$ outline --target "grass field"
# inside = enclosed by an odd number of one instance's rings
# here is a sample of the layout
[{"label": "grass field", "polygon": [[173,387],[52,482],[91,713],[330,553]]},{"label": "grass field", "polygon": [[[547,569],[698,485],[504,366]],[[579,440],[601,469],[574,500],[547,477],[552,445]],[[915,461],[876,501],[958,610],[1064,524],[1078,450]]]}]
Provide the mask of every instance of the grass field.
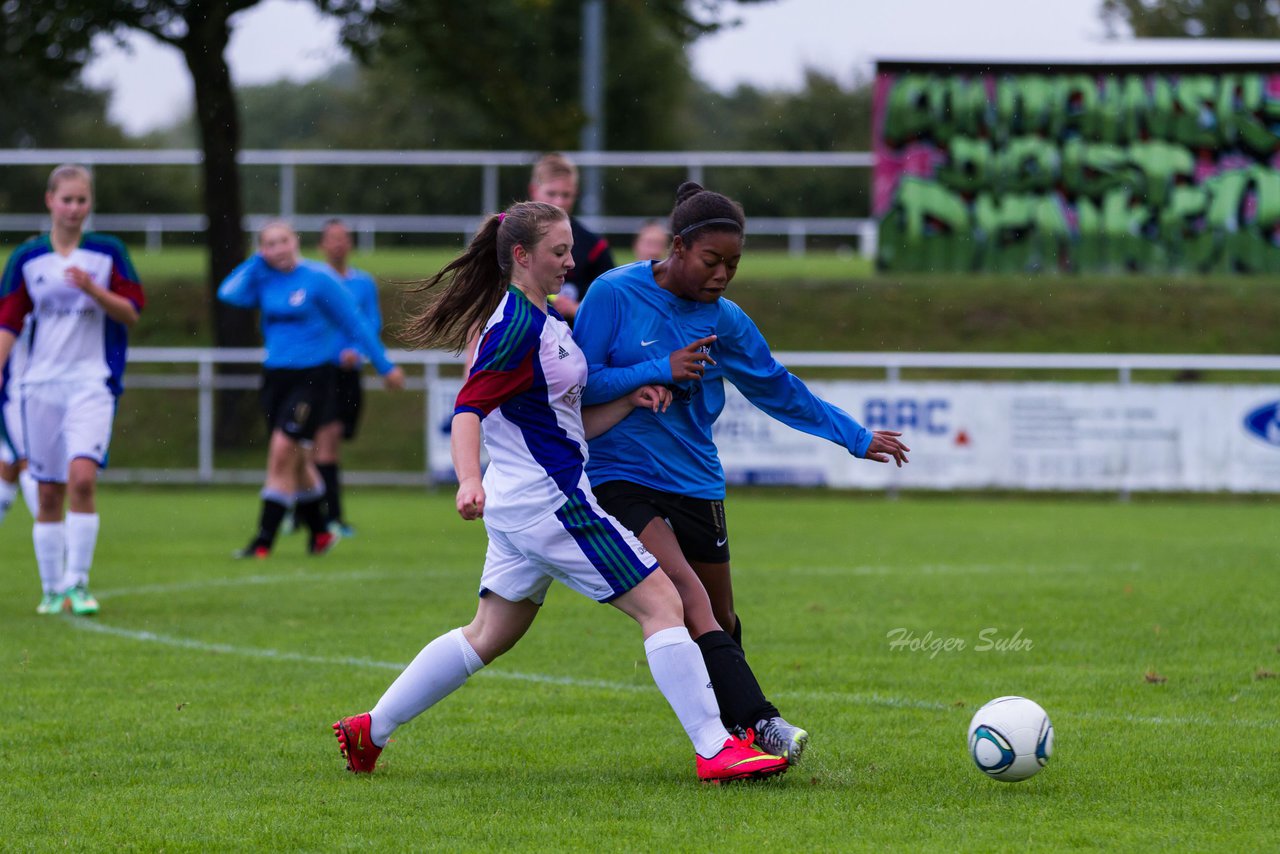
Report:
[{"label": "grass field", "polygon": [[[456,519],[450,492],[357,491],[347,501],[360,534],[324,558],[304,558],[300,538],[285,539],[269,562],[235,562],[225,556],[246,538],[256,510],[254,489],[154,490],[105,487],[101,497],[103,528],[93,582],[104,607],[98,619],[38,618],[28,516],[17,507],[0,530],[0,569],[7,594],[0,605],[7,771],[0,783],[5,849],[170,850],[989,850],[1082,848],[1245,851],[1274,847],[1280,828],[1273,795],[1280,776],[1280,678],[1275,507],[1262,500],[901,497],[774,491],[730,495],[737,594],[749,657],[773,700],[814,735],[803,765],[778,781],[716,789],[695,782],[690,747],[647,674],[638,633],[626,617],[557,588],[525,642],[397,735],[374,776],[345,773],[328,726],[339,715],[366,709],[427,640],[472,616],[484,530]],[[1012,786],[985,779],[968,760],[963,742],[970,715],[987,699],[1009,693],[1029,695],[1048,709],[1057,730],[1056,755],[1040,776]],[[922,642],[919,650],[890,645],[903,629]],[[1016,643],[1004,651],[982,648],[982,636]],[[952,638],[965,648],[933,652],[933,641]]]}]

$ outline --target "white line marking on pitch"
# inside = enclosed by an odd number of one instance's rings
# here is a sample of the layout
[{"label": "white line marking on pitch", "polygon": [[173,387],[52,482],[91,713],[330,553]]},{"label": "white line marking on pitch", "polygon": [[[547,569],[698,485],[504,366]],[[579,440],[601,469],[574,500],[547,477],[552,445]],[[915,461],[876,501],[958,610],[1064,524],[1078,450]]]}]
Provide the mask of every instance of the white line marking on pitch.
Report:
[{"label": "white line marking on pitch", "polygon": [[[352,657],[319,656],[287,651],[213,643],[112,626],[97,619],[65,617],[66,622],[79,630],[201,652],[227,654],[269,660],[325,665],[344,665],[401,672],[408,664]],[[97,592],[98,599],[132,595],[144,595],[186,591],[210,587],[287,583],[299,581],[344,581],[403,576],[404,571],[371,570],[329,574],[300,572],[284,575],[256,575],[237,578],[219,578],[140,586]],[[953,706],[945,703],[873,694],[802,690],[785,693],[787,697],[812,701],[843,703],[948,712]],[[627,692],[652,690],[650,684],[642,685],[486,668],[476,675],[507,680],[572,687]],[[1235,724],[1254,728],[1273,729],[1280,725],[1280,721],[1219,720],[1206,716],[1145,716],[1088,712],[1073,717],[1103,720],[1116,720],[1134,724],[1200,726]],[[852,574],[880,574],[888,567],[851,567]],[[980,565],[969,565],[964,571],[988,571]],[[414,570],[415,577],[441,574]],[[925,571],[939,571],[943,565]]]},{"label": "white line marking on pitch", "polygon": [[[201,652],[235,655],[259,659],[331,666],[339,665],[401,672],[407,663],[342,656],[322,656],[264,648],[242,647],[229,644],[213,643],[112,626],[97,620],[67,616],[63,619],[77,630]],[[786,692],[788,698],[834,703],[844,703],[935,711],[950,711],[952,706],[944,703],[872,694],[802,690]],[[633,684],[485,668],[477,676],[525,682],[621,692],[650,691],[652,684]],[[1181,717],[1162,716],[1146,717],[1129,714],[1116,715],[1086,713],[1073,716],[1104,720],[1117,720],[1134,724],[1199,726],[1231,724],[1270,729],[1278,725],[1277,721],[1215,720],[1205,716]]]}]

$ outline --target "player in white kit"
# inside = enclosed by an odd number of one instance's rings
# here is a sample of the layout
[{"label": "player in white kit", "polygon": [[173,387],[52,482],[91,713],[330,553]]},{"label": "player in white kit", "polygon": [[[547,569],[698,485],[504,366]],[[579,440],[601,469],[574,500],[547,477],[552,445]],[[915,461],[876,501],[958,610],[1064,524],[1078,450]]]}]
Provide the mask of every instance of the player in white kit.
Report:
[{"label": "player in white kit", "polygon": [[26,454],[18,397],[10,393],[14,385],[13,378],[20,378],[24,371],[30,344],[30,327],[28,323],[13,346],[8,361],[0,370],[0,522],[3,522],[20,492],[33,518],[36,514],[38,506],[36,483],[26,468]]},{"label": "player in white kit", "polygon": [[[473,364],[455,405],[451,443],[458,481],[456,509],[467,521],[483,518],[489,539],[476,614],[470,625],[442,634],[426,646],[369,712],[343,718],[332,725],[351,772],[371,772],[391,733],[456,690],[472,675],[515,645],[530,627],[553,579],[598,602],[611,604],[640,623],[651,674],[694,745],[698,778],[708,782],[769,776],[786,771],[786,760],[757,751],[725,730],[700,651],[685,628],[679,593],[636,538],[598,506],[585,475],[587,437],[608,429],[639,405],[657,409],[671,400],[664,390],[648,386],[583,413],[580,404],[588,367],[565,322],[547,302],[573,267],[571,230],[567,214],[551,204],[524,201],[487,220],[464,253],[423,287],[435,300],[408,324],[413,344],[459,349],[478,332]],[[480,458],[482,440],[491,462],[482,479]]]},{"label": "player in white kit", "polygon": [[52,171],[45,200],[52,219],[49,233],[25,242],[10,256],[0,283],[0,365],[7,363],[16,339],[27,325],[32,325],[29,360],[16,386],[29,469],[38,484],[38,507],[33,539],[43,592],[38,614],[56,614],[66,610],[82,615],[96,613],[99,605],[87,588],[99,527],[95,500],[97,471],[105,465],[117,398],[122,390],[128,328],[136,323],[144,304],[143,292],[125,246],[114,237],[82,231],[92,207],[92,180],[87,168],[65,164]]}]

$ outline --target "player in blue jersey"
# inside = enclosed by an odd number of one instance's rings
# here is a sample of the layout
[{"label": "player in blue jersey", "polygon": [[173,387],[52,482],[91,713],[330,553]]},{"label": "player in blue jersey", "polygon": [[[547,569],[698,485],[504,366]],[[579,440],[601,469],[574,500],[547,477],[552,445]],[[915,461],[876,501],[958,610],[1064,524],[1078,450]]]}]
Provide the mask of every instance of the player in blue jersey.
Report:
[{"label": "player in blue jersey", "polygon": [[564,288],[554,301],[557,310],[571,326],[579,304],[596,278],[616,265],[608,241],[602,236],[591,230],[576,217],[572,216],[578,193],[578,169],[564,154],[550,153],[542,156],[534,165],[528,190],[530,200],[553,204],[569,214],[574,242],[573,255],[575,266],[568,276]]},{"label": "player in blue jersey", "polygon": [[908,450],[893,431],[868,431],[841,410],[822,401],[774,359],[765,340],[745,312],[723,296],[741,259],[746,220],[738,203],[689,181],[680,187],[671,219],[672,247],[665,260],[638,262],[610,271],[596,281],[580,309],[575,336],[591,367],[585,405],[619,397],[644,384],[664,384],[672,390],[676,401],[663,413],[638,410],[590,443],[588,471],[603,506],[633,530],[678,584],[693,635],[704,649],[722,708],[735,724],[754,726],[759,744],[769,752],[790,756],[802,750],[808,735],[782,720],[753,680],[719,678],[720,672],[746,666],[741,651],[741,623],[733,607],[728,532],[724,511],[725,481],[710,429],[724,406],[724,380],[731,382],[757,407],[788,425],[839,444],[865,459],[903,464]]},{"label": "player in blue jersey", "polygon": [[[701,655],[684,625],[678,592],[633,535],[598,507],[584,472],[587,437],[606,429],[637,406],[657,410],[670,399],[660,388],[640,387],[617,400],[583,411],[580,404],[588,368],[563,319],[547,304],[573,268],[571,229],[564,211],[546,203],[524,202],[487,219],[464,253],[423,285],[429,304],[410,321],[409,338],[415,346],[461,349],[475,338],[473,362],[456,402],[451,441],[458,486],[455,506],[464,520],[483,518],[489,540],[476,615],[470,624],[439,636],[423,649],[368,713],[343,718],[332,725],[351,772],[371,772],[391,733],[459,688],[467,679],[517,643],[531,625],[553,579],[595,600],[613,605],[639,622],[652,676],[694,744],[698,777],[710,781],[769,776],[786,770],[786,760],[756,751],[724,729]],[[482,479],[480,457],[482,441],[491,461]]]},{"label": "player in blue jersey", "polygon": [[124,245],[114,237],[82,231],[93,204],[91,173],[82,166],[67,164],[52,170],[45,199],[52,220],[49,233],[23,243],[8,260],[0,285],[0,367],[7,365],[17,338],[30,323],[33,327],[26,367],[11,379],[20,402],[23,440],[30,473],[38,483],[38,505],[32,538],[43,591],[37,613],[54,615],[66,610],[82,615],[98,613],[99,605],[87,588],[100,527],[96,504],[97,472],[106,462],[117,397],[121,393],[129,327],[136,323],[144,304],[142,288]]},{"label": "player in blue jersey", "polygon": [[340,536],[328,530],[323,507],[324,485],[310,452],[319,425],[333,420],[336,365],[343,342],[353,339],[393,390],[403,387],[403,371],[390,362],[382,344],[361,315],[349,292],[324,265],[301,259],[297,233],[285,222],[271,222],[259,232],[259,251],[233,271],[219,286],[218,298],[240,308],[259,308],[266,354],[260,399],[271,437],[258,531],[237,557],[268,557],[287,511],[294,506],[309,530],[308,552],[324,554]]},{"label": "player in blue jersey", "polygon": [[[318,428],[315,440],[315,463],[324,483],[328,526],[337,528],[342,537],[350,536],[354,531],[346,524],[341,497],[340,450],[342,442],[352,440],[356,434],[363,404],[361,371],[369,356],[361,350],[358,342],[349,337],[342,345],[337,366],[336,418]],[[329,267],[351,294],[362,317],[377,336],[382,332],[382,319],[377,285],[372,276],[361,270],[348,266],[348,258],[353,247],[350,232],[342,221],[333,218],[323,226],[319,247]]]}]

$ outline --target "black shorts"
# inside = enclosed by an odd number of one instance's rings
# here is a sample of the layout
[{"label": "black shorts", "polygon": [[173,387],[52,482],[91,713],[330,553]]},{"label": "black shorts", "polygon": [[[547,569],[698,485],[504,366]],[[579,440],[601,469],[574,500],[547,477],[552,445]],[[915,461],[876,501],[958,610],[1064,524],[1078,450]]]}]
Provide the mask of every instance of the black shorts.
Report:
[{"label": "black shorts", "polygon": [[362,378],[360,369],[352,369],[338,368],[335,398],[336,420],[343,424],[343,438],[347,440],[353,439],[356,434],[363,403]]},{"label": "black shorts", "polygon": [[702,563],[729,563],[730,557],[724,501],[689,497],[665,492],[625,481],[610,481],[591,487],[602,507],[638,536],[653,519],[660,518],[670,525],[685,557],[690,561]]},{"label": "black shorts", "polygon": [[336,394],[336,367],[331,364],[302,369],[268,369],[264,371],[260,397],[260,402],[269,433],[278,429],[293,439],[307,441],[314,439],[317,427],[335,420]]}]

